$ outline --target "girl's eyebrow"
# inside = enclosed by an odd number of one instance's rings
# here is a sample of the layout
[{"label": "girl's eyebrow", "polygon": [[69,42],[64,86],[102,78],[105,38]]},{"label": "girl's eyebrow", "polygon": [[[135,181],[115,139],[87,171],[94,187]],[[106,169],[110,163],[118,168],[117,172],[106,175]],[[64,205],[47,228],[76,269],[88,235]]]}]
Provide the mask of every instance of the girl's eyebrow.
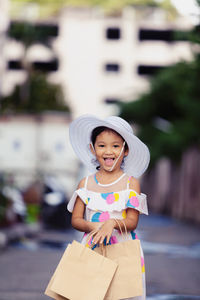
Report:
[{"label": "girl's eyebrow", "polygon": [[106,143],[103,141],[98,141],[97,143],[99,144],[100,143]]},{"label": "girl's eyebrow", "polygon": [[[122,142],[118,141],[113,141],[112,144],[120,144]],[[97,144],[101,143],[105,144],[107,142],[102,141],[98,141]]]}]

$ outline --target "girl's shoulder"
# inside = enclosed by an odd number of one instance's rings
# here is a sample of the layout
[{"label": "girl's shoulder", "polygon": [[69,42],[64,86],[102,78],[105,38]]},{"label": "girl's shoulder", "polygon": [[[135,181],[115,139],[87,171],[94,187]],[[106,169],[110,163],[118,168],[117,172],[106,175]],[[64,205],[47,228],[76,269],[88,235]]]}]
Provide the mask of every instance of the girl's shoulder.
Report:
[{"label": "girl's shoulder", "polygon": [[77,187],[77,189],[79,189],[85,187],[85,182],[86,184],[87,177],[85,177],[81,179]]},{"label": "girl's shoulder", "polygon": [[128,176],[128,179],[129,189],[135,190],[139,195],[140,193],[140,183],[138,179],[132,176]]}]

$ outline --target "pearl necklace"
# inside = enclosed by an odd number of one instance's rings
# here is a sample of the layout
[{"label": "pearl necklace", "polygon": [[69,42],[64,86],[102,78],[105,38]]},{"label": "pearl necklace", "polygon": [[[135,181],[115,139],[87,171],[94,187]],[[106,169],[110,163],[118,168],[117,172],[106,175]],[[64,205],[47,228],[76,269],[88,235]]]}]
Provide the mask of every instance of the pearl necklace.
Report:
[{"label": "pearl necklace", "polygon": [[110,186],[116,183],[122,179],[120,178],[122,178],[127,174],[123,173],[120,177],[113,182],[112,182],[108,184],[103,184],[99,183],[96,177],[96,173],[94,176],[94,179],[95,181],[99,186],[106,187]]}]

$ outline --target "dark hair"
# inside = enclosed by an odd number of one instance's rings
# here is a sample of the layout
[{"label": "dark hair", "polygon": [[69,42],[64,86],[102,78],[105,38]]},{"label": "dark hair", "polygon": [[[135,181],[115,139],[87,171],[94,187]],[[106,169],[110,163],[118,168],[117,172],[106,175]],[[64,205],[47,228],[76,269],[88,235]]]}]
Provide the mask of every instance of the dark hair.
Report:
[{"label": "dark hair", "polygon": [[94,147],[96,140],[97,136],[103,132],[104,131],[111,131],[113,132],[122,138],[123,141],[125,141],[125,150],[128,150],[128,146],[125,140],[124,139],[119,133],[112,129],[108,127],[103,126],[99,126],[99,127],[94,128],[91,135],[91,141]]}]

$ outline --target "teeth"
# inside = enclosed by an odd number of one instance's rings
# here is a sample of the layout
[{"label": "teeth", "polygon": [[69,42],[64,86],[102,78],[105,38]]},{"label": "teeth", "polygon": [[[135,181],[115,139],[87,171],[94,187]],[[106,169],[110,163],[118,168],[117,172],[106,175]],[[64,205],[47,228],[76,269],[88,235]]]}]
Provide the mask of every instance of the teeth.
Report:
[{"label": "teeth", "polygon": [[104,160],[109,159],[113,159],[114,161],[114,158],[104,158]]}]

